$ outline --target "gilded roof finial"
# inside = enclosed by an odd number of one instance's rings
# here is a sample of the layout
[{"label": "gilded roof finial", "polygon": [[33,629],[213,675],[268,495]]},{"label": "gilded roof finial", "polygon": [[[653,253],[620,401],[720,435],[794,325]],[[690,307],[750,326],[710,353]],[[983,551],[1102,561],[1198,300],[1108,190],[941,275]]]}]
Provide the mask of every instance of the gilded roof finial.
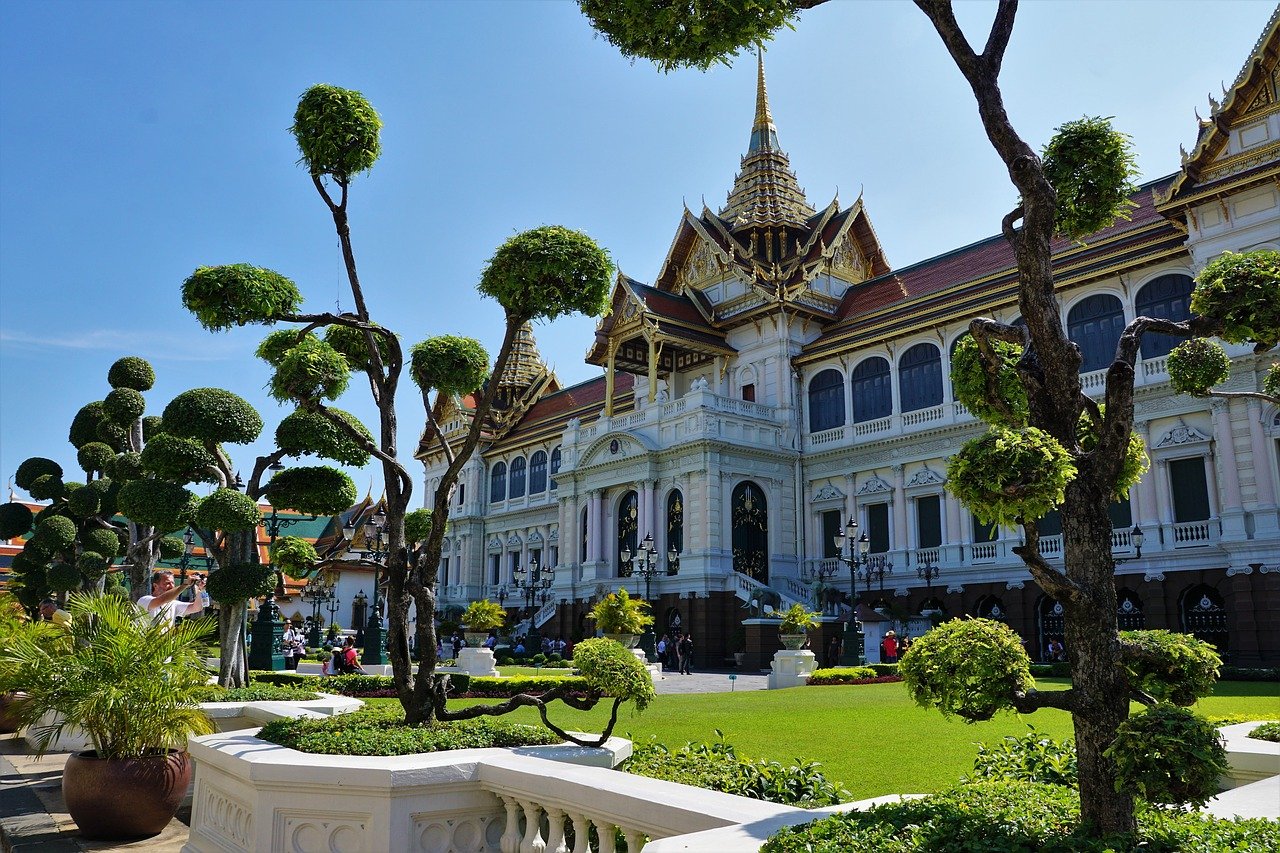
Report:
[{"label": "gilded roof finial", "polygon": [[764,150],[778,150],[777,130],[772,118],[768,100],[763,61],[764,46],[757,43],[758,63],[758,75],[756,107],[749,147],[748,155]]}]

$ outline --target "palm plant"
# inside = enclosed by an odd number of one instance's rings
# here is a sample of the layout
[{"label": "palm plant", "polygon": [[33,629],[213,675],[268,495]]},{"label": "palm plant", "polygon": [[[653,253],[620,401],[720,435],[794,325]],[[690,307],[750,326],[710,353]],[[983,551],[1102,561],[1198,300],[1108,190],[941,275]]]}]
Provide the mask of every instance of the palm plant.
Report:
[{"label": "palm plant", "polygon": [[[37,749],[42,754],[69,727],[84,731],[99,759],[139,758],[172,749],[184,749],[188,735],[211,733],[214,727],[199,707],[200,691],[209,680],[199,656],[214,626],[211,618],[190,619],[172,627],[161,619],[146,618],[131,601],[111,594],[72,594],[67,606],[73,618],[70,628],[51,634],[49,626],[31,622],[18,627],[0,653],[0,692],[21,691],[11,710],[21,724],[33,727]],[[48,714],[52,722],[39,722]]]}]

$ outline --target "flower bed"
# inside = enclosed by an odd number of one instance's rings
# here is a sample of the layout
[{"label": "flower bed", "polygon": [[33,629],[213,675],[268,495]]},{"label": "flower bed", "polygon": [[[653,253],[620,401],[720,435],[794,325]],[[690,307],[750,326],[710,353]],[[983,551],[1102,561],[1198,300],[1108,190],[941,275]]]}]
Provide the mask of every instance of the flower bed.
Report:
[{"label": "flower bed", "polygon": [[808,686],[852,685],[902,682],[902,677],[896,674],[880,674],[871,665],[860,667],[840,667],[815,670],[809,677]]},{"label": "flower bed", "polygon": [[257,735],[263,740],[306,753],[345,755],[403,755],[461,749],[547,745],[559,743],[559,738],[543,727],[518,724],[496,718],[482,718],[453,722],[440,722],[430,726],[416,727],[405,725],[400,708],[384,708],[361,710],[338,719],[281,719],[267,724]]}]

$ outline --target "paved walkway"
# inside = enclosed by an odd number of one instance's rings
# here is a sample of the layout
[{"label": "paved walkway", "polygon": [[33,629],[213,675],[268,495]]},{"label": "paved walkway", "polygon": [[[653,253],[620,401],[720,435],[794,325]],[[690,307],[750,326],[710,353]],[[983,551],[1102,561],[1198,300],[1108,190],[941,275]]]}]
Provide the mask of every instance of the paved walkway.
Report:
[{"label": "paved walkway", "polygon": [[675,672],[663,672],[663,677],[655,680],[655,690],[660,695],[737,692],[742,691],[767,689],[767,675],[758,673],[741,673],[731,670],[724,671],[696,672],[690,675],[681,675]]}]

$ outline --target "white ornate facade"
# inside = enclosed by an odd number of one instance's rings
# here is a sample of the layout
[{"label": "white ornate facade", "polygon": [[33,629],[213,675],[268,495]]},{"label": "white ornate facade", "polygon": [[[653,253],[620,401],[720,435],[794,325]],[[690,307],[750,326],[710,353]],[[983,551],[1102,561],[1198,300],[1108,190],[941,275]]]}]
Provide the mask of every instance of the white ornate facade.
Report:
[{"label": "white ornate facade", "polygon": [[[852,516],[894,570],[856,596],[900,617],[926,610],[1001,616],[1022,633],[1035,656],[1061,617],[1011,551],[1010,532],[983,530],[945,489],[947,458],[984,427],[954,399],[948,379],[951,349],[974,315],[1016,319],[1015,269],[1008,245],[998,236],[908,267],[889,266],[861,203],[811,208],[777,142],[761,70],[750,146],[723,210],[687,211],[652,286],[619,275],[611,312],[600,324],[586,360],[605,369],[602,377],[563,389],[539,360],[529,332],[507,377],[501,413],[480,454],[468,463],[456,494],[440,582],[445,604],[493,596],[533,559],[556,570],[548,602],[534,617],[544,631],[580,634],[585,601],[618,583],[643,592],[643,580],[625,577],[619,554],[651,533],[665,570],[669,548],[679,551],[679,574],[651,579],[657,619],[692,627],[708,664],[725,660],[752,589],[766,583],[788,602],[813,598],[803,579],[833,560],[831,534]],[[1191,630],[1211,638],[1239,663],[1280,660],[1280,517],[1277,507],[1280,411],[1255,400],[1202,400],[1170,393],[1163,358],[1172,342],[1147,337],[1137,376],[1136,413],[1153,466],[1113,517],[1123,624]],[[1179,173],[1140,187],[1132,217],[1078,244],[1055,246],[1063,315],[1085,355],[1084,389],[1099,394],[1119,329],[1140,313],[1178,318],[1197,270],[1224,250],[1280,249],[1280,106],[1277,102],[1277,20],[1274,16],[1224,100],[1204,123]],[[1237,346],[1227,390],[1257,390],[1271,358]],[[445,464],[428,433],[419,451],[430,496]],[[470,400],[455,400],[441,413],[446,436],[466,426]],[[1040,546],[1050,560],[1061,560],[1061,541],[1048,518]],[[940,570],[930,590],[917,570],[927,564]],[[1135,525],[1145,534],[1140,559],[1131,538]],[[849,572],[842,568],[830,583],[847,591]]]}]

